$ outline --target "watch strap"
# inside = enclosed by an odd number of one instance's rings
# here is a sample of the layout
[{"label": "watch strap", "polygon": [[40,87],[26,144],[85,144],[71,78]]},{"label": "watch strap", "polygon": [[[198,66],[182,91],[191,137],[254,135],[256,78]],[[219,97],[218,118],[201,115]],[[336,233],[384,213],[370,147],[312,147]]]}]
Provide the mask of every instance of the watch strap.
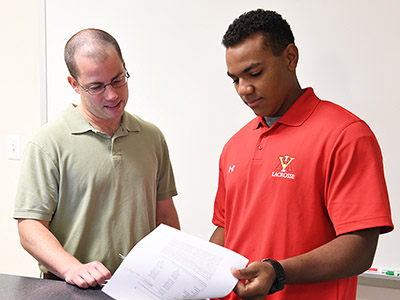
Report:
[{"label": "watch strap", "polygon": [[267,259],[263,259],[262,262],[266,262],[271,264],[275,271],[276,275],[276,279],[274,283],[272,285],[268,294],[269,295],[284,289],[286,282],[286,277],[285,272],[282,266],[278,261],[268,258]]}]

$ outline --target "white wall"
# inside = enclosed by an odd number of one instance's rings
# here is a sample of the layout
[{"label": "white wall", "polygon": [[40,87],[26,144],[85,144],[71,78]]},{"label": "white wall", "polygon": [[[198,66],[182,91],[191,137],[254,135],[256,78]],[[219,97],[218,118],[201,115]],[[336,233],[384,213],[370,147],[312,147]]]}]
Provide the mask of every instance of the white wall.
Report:
[{"label": "white wall", "polygon": [[[20,163],[18,160],[8,160],[6,146],[8,134],[21,134],[21,141],[23,145],[40,125],[40,97],[41,93],[40,86],[40,26],[42,21],[40,11],[40,5],[42,1],[28,0],[22,0],[12,1],[0,0],[1,7],[0,16],[2,43],[0,50],[0,63],[2,71],[0,77],[0,89],[2,98],[3,110],[0,127],[0,167],[0,186],[2,206],[0,213],[1,236],[0,259],[0,273],[16,274],[37,277],[39,273],[34,260],[19,246],[16,223],[12,218],[13,205]],[[305,61],[315,61],[313,65],[314,71],[319,71],[318,64],[324,64],[324,70],[346,67],[334,59],[340,57],[335,53],[320,53],[310,45],[308,56],[302,49],[299,73],[304,67]],[[397,299],[398,290],[359,286],[359,300],[382,299]],[[191,203],[190,194],[184,200],[178,203],[179,212],[183,215],[189,210],[201,210],[203,215],[210,217],[212,208],[208,206],[212,203],[212,199],[204,199],[203,203]],[[230,105],[230,116],[235,119],[236,113],[244,115],[245,107],[240,106],[240,101],[230,89],[228,78],[223,89],[231,99],[220,99]],[[383,62],[387,65],[387,61],[398,48],[388,48],[386,57],[376,56],[371,53],[370,61],[356,61],[353,67],[363,69],[363,63],[376,66],[381,70],[379,65]],[[368,51],[368,40],[357,41],[355,38],[352,43],[343,45],[342,52]],[[215,170],[210,170],[210,176],[216,179],[217,165],[217,160],[221,146],[226,140],[215,141],[210,131],[211,142],[218,145],[212,145],[212,152],[215,152]],[[313,75],[318,79],[311,83],[317,90],[322,90],[332,82],[325,82],[324,73]],[[297,24],[292,24],[295,35],[304,45],[313,41],[312,36],[305,41],[307,32],[303,32],[304,28],[296,30]],[[203,78],[197,78],[188,66],[186,77],[194,76],[195,83],[193,87],[193,91],[205,89]],[[335,35],[335,28],[343,30],[342,18],[338,18],[338,24],[330,27],[329,35],[333,35],[332,43],[341,38]],[[381,117],[388,108],[384,103],[384,99],[379,99],[375,104],[380,103],[377,107],[377,117]],[[193,222],[184,217],[183,222],[190,232],[196,229],[198,219]],[[337,94],[321,95],[327,98],[345,102],[345,97],[338,90]],[[371,24],[376,20],[372,18],[375,9],[372,5],[367,11],[364,18],[371,18]],[[218,113],[214,112],[211,100],[207,98],[212,118],[218,117]],[[290,23],[302,1],[296,1],[300,2],[287,17]],[[377,11],[378,22],[390,22],[385,16]],[[216,180],[213,184],[204,188],[210,189],[209,195],[213,194],[216,187]],[[351,92],[352,86],[337,86],[345,92]],[[397,77],[388,76],[388,84],[398,82]],[[231,18],[218,21],[223,23],[224,28],[233,20]],[[363,114],[362,103],[355,103],[354,107]],[[351,69],[348,65],[346,71],[341,75],[351,77]],[[193,195],[198,191],[196,187],[198,182],[194,182],[191,187]],[[243,11],[237,7],[231,10],[237,16]],[[379,32],[374,32],[372,24],[372,37],[379,39]],[[350,21],[353,8],[344,14]],[[218,54],[223,61],[223,52],[221,48],[215,50]],[[362,1],[364,5],[379,3],[374,1]],[[174,155],[185,155],[176,148]],[[135,74],[138,80],[144,81],[140,74]],[[208,220],[201,220],[201,224],[208,224]],[[303,80],[303,86],[312,80]],[[206,115],[197,122],[211,117]],[[179,89],[179,85],[174,85],[171,89]],[[386,47],[391,45],[389,41],[382,46]],[[316,33],[309,29],[309,36]],[[301,78],[308,78],[304,71]],[[394,1],[385,0],[384,3],[394,3]],[[380,135],[386,129],[382,128],[378,133]],[[332,11],[327,11],[327,15],[336,13]],[[238,128],[231,127],[232,133]],[[385,96],[394,97],[386,92]],[[385,76],[379,73],[373,76]],[[396,188],[392,181],[392,190]],[[398,71],[398,63],[396,59],[397,68],[393,66]],[[374,102],[365,104],[371,106]],[[160,125],[161,129],[169,126],[164,126]],[[59,78],[61,82],[66,78]],[[378,92],[380,87],[375,87]],[[319,16],[319,22],[323,18]],[[215,72],[211,68],[210,73]],[[70,19],[71,24],[75,23]],[[397,109],[398,105],[392,108]]]},{"label": "white wall", "polygon": [[[400,4],[398,0],[375,1],[371,0],[338,0],[328,3],[318,0],[288,0],[284,1],[266,0],[213,0],[191,1],[184,0],[150,1],[117,0],[116,5],[107,5],[108,0],[46,0],[47,55],[49,119],[53,118],[71,102],[79,99],[64,79],[68,73],[62,58],[65,41],[78,30],[89,27],[99,27],[115,35],[121,46],[127,67],[131,75],[129,84],[130,96],[126,109],[159,126],[165,134],[170,151],[179,193],[175,200],[181,218],[183,230],[207,239],[213,229],[211,222],[213,199],[216,191],[219,154],[227,139],[254,116],[251,110],[244,106],[231,85],[231,81],[226,75],[226,68],[221,38],[232,20],[245,11],[259,7],[276,10],[291,24],[299,49],[300,57],[297,72],[302,87],[312,86],[319,97],[340,104],[365,120],[375,132],[383,151],[386,175],[395,223],[400,219],[400,187],[397,183],[399,178],[400,158],[398,151],[400,140],[400,131],[389,129],[396,128],[400,105],[398,98],[398,70],[400,66],[396,49],[400,48],[400,41],[395,38],[399,33],[400,21],[398,15]],[[400,247],[400,231],[395,231],[381,236],[374,262],[375,267],[400,270],[398,251]]]},{"label": "white wall", "polygon": [[0,127],[0,200],[1,204],[0,215],[0,226],[1,230],[0,239],[0,273],[19,274],[38,276],[39,272],[35,260],[25,252],[19,244],[19,240],[16,228],[16,221],[12,219],[15,193],[20,164],[20,160],[7,160],[7,135],[12,134],[21,134],[21,145],[25,144],[29,138],[40,125],[40,83],[39,10],[37,1],[27,0],[20,0],[14,1],[0,0],[0,30],[1,34],[0,63],[1,68],[0,77],[1,110]]}]

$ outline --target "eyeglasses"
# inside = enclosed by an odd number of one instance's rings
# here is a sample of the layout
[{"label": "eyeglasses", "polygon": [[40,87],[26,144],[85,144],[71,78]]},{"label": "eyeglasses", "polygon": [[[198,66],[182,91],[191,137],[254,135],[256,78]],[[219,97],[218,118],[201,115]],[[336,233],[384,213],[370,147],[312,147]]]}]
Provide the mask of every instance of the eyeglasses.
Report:
[{"label": "eyeglasses", "polygon": [[102,83],[92,85],[87,88],[84,87],[76,80],[77,83],[83,90],[91,95],[97,95],[101,94],[105,91],[106,87],[111,85],[114,88],[119,88],[127,84],[128,80],[130,76],[128,72],[126,72],[126,74],[122,76],[116,78],[111,81],[110,83],[106,84],[100,84]]}]

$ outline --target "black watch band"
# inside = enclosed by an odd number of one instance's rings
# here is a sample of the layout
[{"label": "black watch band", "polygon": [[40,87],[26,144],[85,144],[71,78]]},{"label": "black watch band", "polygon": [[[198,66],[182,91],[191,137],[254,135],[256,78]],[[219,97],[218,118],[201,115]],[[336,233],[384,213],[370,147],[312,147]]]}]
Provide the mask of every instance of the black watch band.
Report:
[{"label": "black watch band", "polygon": [[268,258],[267,259],[263,259],[262,262],[267,262],[271,264],[275,271],[276,275],[276,279],[274,283],[272,285],[268,294],[269,295],[284,289],[286,281],[286,277],[284,269],[278,261]]}]

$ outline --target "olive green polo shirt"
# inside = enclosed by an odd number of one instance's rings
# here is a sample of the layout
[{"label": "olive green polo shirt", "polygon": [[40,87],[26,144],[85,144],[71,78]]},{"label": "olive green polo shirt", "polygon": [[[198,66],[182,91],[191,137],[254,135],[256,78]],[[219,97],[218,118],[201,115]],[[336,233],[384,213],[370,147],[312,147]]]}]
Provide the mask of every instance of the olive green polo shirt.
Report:
[{"label": "olive green polo shirt", "polygon": [[[171,198],[177,194],[167,146],[163,134],[156,126],[126,112],[123,116],[121,125],[113,137],[96,130],[72,105],[56,119],[42,127],[32,140],[27,144],[21,164],[21,173],[16,196],[14,218],[29,218],[50,221],[50,230],[65,249],[83,263],[99,260],[113,273],[121,262],[118,253],[126,255],[134,245],[156,227],[156,201]],[[44,266],[39,267],[46,272]]]}]

